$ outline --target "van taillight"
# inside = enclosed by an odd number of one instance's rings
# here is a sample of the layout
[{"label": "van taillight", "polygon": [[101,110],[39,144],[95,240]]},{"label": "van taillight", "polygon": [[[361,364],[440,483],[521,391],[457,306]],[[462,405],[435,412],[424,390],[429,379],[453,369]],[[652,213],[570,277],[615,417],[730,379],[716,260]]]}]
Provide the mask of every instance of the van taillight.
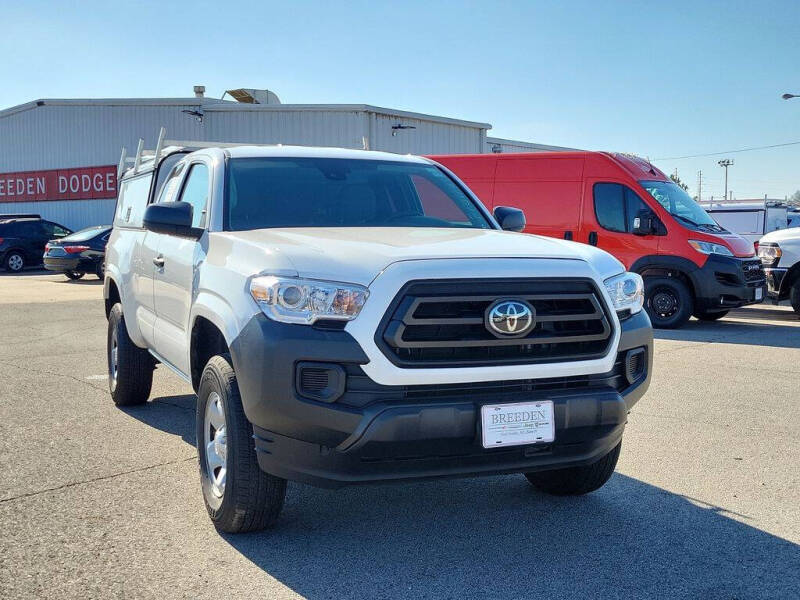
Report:
[{"label": "van taillight", "polygon": [[63,249],[69,254],[73,254],[80,253],[84,251],[89,249],[89,247],[87,246],[63,246]]}]

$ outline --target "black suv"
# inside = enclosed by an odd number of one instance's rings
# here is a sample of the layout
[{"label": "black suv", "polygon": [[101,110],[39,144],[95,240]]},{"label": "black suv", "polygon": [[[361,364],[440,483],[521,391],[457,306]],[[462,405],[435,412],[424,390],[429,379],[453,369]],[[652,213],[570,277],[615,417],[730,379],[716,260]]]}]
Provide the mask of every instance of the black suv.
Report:
[{"label": "black suv", "polygon": [[56,223],[42,219],[39,215],[32,214],[6,215],[0,214],[0,263],[7,271],[15,273],[21,272],[26,266],[37,265],[41,264],[46,244],[49,240],[62,238],[71,233],[70,229]]}]

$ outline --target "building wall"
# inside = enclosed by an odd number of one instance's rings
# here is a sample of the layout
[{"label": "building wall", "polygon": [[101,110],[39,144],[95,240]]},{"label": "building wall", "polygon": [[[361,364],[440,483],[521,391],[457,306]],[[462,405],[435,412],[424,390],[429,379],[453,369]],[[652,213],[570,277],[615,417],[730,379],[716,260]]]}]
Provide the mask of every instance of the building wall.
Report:
[{"label": "building wall", "polygon": [[[249,105],[191,98],[183,99],[87,100],[48,100],[0,112],[0,173],[118,164],[122,146],[133,157],[140,137],[148,150],[154,148],[160,128],[165,126],[168,140],[273,143],[373,149],[399,153],[425,154],[480,153],[484,147],[488,125],[356,105]],[[110,198],[104,201],[78,200],[0,203],[0,213],[35,212],[73,229],[111,222],[114,200]],[[184,111],[203,111],[202,120]],[[392,129],[400,124],[404,129]]]},{"label": "building wall", "polygon": [[573,151],[578,149],[565,147],[540,144],[500,138],[486,137],[484,144],[484,153],[493,153],[497,152],[506,153],[519,153],[565,151]]}]

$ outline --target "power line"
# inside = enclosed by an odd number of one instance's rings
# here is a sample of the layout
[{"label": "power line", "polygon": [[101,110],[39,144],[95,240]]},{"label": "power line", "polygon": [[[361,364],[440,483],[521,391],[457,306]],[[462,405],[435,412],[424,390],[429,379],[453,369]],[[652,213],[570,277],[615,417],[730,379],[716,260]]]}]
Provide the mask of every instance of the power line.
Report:
[{"label": "power line", "polygon": [[800,141],[799,141],[770,145],[745,148],[712,153],[671,157],[666,157],[656,158],[652,160],[675,160],[693,158],[717,156],[726,154],[746,152],[751,151],[796,145],[800,145]]}]

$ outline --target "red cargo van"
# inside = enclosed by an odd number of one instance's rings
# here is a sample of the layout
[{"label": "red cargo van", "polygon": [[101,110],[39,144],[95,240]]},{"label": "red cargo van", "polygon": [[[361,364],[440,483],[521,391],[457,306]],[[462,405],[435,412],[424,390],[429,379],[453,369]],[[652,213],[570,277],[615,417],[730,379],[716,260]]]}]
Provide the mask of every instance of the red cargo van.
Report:
[{"label": "red cargo van", "polygon": [[613,254],[630,270],[642,275],[645,282],[646,308],[654,326],[665,328],[681,327],[693,315],[702,320],[717,320],[732,308],[763,301],[765,276],[751,242],[722,228],[681,188],[646,160],[634,156],[603,152],[548,152],[542,153],[430,156],[451,170],[473,190],[491,211],[498,205],[520,208],[527,214],[526,232],[592,244]]}]

